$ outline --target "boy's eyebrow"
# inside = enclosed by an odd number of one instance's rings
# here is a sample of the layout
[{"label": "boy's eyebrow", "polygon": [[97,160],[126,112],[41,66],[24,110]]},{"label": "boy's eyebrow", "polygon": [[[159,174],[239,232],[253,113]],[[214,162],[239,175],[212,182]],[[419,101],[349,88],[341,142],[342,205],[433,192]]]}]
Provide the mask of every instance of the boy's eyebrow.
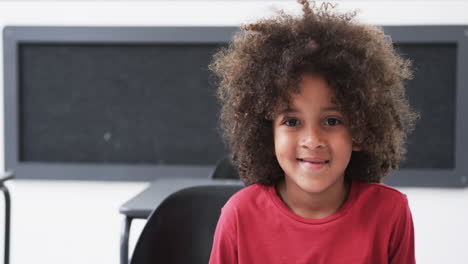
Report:
[{"label": "boy's eyebrow", "polygon": [[300,112],[296,109],[291,107],[289,107],[287,108],[282,111],[281,110],[281,114],[291,113],[298,112]]}]

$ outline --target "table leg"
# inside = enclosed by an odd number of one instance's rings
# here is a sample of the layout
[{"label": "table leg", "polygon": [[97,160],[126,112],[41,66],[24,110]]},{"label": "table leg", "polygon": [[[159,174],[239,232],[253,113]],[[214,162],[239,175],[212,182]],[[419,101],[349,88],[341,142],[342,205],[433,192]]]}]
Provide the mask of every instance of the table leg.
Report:
[{"label": "table leg", "polygon": [[132,220],[132,218],[127,216],[125,216],[122,229],[121,231],[120,246],[120,263],[123,264],[128,264],[129,262],[128,252],[129,250],[129,232]]}]

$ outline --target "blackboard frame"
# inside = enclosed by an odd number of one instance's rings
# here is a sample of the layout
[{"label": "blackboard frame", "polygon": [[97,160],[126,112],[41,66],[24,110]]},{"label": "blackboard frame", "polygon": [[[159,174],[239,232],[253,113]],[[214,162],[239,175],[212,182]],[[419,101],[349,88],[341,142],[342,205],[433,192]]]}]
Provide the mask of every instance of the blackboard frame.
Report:
[{"label": "blackboard frame", "polygon": [[[124,180],[139,181],[147,181],[162,177],[208,177],[214,166],[196,166],[85,164],[58,164],[31,162],[20,162],[19,158],[18,121],[19,108],[18,97],[19,82],[18,77],[18,48],[21,43],[47,43],[120,44],[127,43],[131,44],[152,43],[214,43],[221,44],[229,42],[238,28],[234,27],[80,27],[58,26],[6,26],[3,32],[4,65],[5,131],[5,169],[14,171],[18,179],[102,180],[120,181]],[[395,186],[437,187],[463,187],[468,186],[468,166],[466,160],[468,153],[468,140],[461,135],[468,135],[468,122],[463,122],[463,117],[468,115],[468,105],[463,103],[463,98],[468,98],[468,78],[464,73],[468,72],[468,27],[460,25],[450,26],[433,26],[383,26],[384,31],[391,36],[392,40],[397,43],[455,43],[457,47],[456,106],[455,168],[451,170],[433,169],[404,169],[394,172],[384,182],[390,185]]]}]

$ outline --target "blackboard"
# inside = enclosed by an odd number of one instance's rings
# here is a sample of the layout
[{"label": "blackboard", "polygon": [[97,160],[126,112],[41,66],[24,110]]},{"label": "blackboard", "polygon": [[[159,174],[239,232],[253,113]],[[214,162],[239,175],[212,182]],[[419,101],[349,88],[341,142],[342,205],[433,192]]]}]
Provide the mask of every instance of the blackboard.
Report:
[{"label": "blackboard", "polygon": [[[214,96],[216,87],[207,67],[212,55],[219,45],[105,45],[22,44],[20,53],[21,97],[21,160],[49,162],[138,163],[171,164],[212,164],[226,152],[217,129],[217,117],[219,109]],[[397,51],[404,57],[413,60],[415,78],[407,83],[407,94],[413,108],[422,114],[415,131],[408,139],[408,159],[401,164],[403,168],[454,168],[455,88],[456,44],[396,44]]]},{"label": "blackboard", "polygon": [[455,134],[456,84],[457,46],[452,43],[420,43],[413,44],[400,44],[396,47],[400,55],[411,60],[413,64],[414,78],[407,83],[407,94],[411,107],[420,113],[420,118],[417,122],[414,132],[410,134],[407,142],[408,146],[407,160],[402,161],[401,168],[424,168],[453,169],[455,165]]},{"label": "blackboard", "polygon": [[[148,180],[171,177],[208,177],[217,161],[228,152],[220,136],[217,126],[219,106],[215,100],[216,82],[207,67],[217,49],[228,44],[239,29],[235,27],[67,27],[6,26],[4,30],[5,130],[5,169],[14,171],[17,178],[36,179],[122,180]],[[433,26],[386,26],[382,29],[393,41],[398,53],[413,61],[414,79],[407,82],[407,96],[413,109],[421,114],[415,130],[409,137],[407,158],[401,165],[401,170],[392,171],[384,182],[392,186],[445,187],[463,187],[468,185],[468,166],[466,162],[468,123],[464,121],[468,113],[468,105],[464,103],[468,97],[468,37],[465,26]]]},{"label": "blackboard", "polygon": [[108,45],[38,44],[22,44],[20,48],[19,70],[20,76],[20,160],[39,162],[72,162],[148,164],[192,164],[199,165],[214,164],[226,151],[217,129],[219,107],[215,98],[215,84],[208,70],[208,63],[219,45],[210,44]]}]

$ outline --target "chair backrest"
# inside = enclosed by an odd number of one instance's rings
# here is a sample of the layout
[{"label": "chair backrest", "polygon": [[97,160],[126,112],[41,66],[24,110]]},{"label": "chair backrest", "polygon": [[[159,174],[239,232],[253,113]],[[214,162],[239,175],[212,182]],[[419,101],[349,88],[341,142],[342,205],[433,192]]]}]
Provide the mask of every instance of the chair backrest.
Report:
[{"label": "chair backrest", "polygon": [[239,180],[239,175],[236,167],[232,164],[231,159],[227,156],[219,160],[216,165],[214,170],[210,176],[210,178],[215,179],[234,179]]},{"label": "chair backrest", "polygon": [[136,244],[131,260],[131,264],[188,264],[208,263],[211,251],[214,233],[221,209],[228,199],[236,192],[243,187],[240,185],[213,185],[209,186],[199,186],[187,188],[174,193],[164,200],[150,216]]}]

